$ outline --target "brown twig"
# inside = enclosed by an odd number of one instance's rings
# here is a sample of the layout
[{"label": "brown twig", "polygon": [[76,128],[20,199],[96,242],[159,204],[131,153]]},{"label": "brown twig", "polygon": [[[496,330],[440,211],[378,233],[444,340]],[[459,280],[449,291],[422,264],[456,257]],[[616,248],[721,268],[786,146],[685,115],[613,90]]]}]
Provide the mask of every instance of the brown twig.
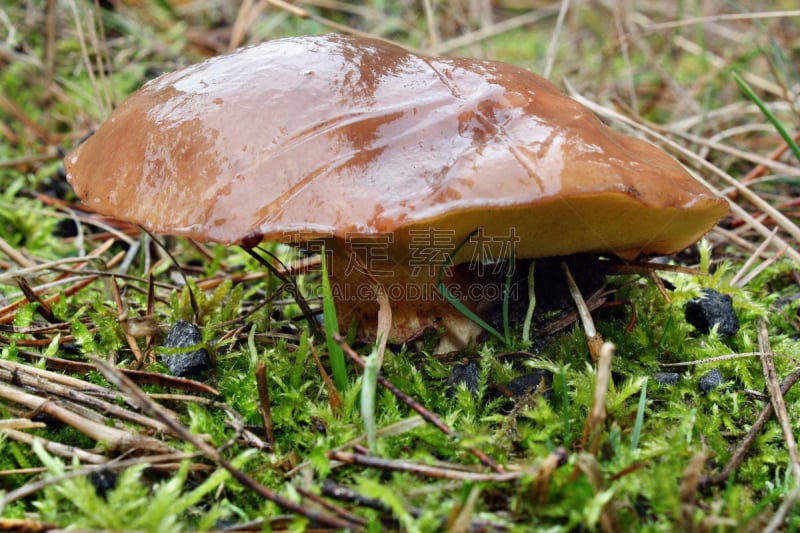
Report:
[{"label": "brown twig", "polygon": [[[581,453],[578,457],[576,463],[576,473],[579,469],[586,476],[590,483],[595,494],[599,494],[607,490],[605,476],[595,454]],[[600,524],[601,528],[604,533],[616,533],[622,530],[618,515],[615,506],[615,501],[612,497],[604,504],[600,513]]]},{"label": "brown twig", "polygon": [[793,434],[793,430],[779,382],[774,364],[766,321],[761,317],[757,324],[757,333],[759,348],[762,353],[761,360],[767,389],[769,393],[772,406],[783,431],[791,462],[795,482],[800,484],[800,458],[798,454],[797,442]]},{"label": "brown twig", "polygon": [[259,250],[263,253],[273,258],[280,266],[277,266],[257,253],[255,247],[242,246],[242,249],[284,283],[284,288],[293,298],[305,317],[312,332],[316,338],[321,339],[325,338],[324,332],[319,327],[314,317],[314,313],[311,309],[307,301],[301,293],[295,280],[287,267],[280,262],[274,255],[269,252],[264,250]]},{"label": "brown twig", "polygon": [[680,486],[680,511],[676,520],[677,530],[682,531],[696,531],[696,511],[698,495],[698,490],[701,485],[703,468],[708,455],[707,451],[701,451],[693,456],[689,463],[684,470]]},{"label": "brown twig", "polygon": [[[577,310],[566,312],[564,315],[543,326],[537,328],[536,335],[541,337],[551,335],[566,328],[579,320],[579,314]],[[612,291],[603,291],[601,290],[591,295],[585,302],[590,313],[606,304],[607,297]]]},{"label": "brown twig", "polygon": [[[443,433],[449,436],[454,436],[455,433],[434,414],[395,386],[379,372],[377,380],[380,384],[386,388],[399,400],[421,415],[425,420],[433,425]],[[361,368],[365,368],[365,362],[347,343],[340,335],[334,335],[334,340],[340,345],[351,360]],[[468,450],[484,464],[496,472],[500,473],[504,472],[503,468],[482,451],[474,447],[468,447]]]},{"label": "brown twig", "polygon": [[59,323],[62,322],[56,318],[48,304],[31,288],[26,279],[22,277],[18,277],[16,280],[18,286],[28,302],[37,304],[36,312],[50,324]]},{"label": "brown twig", "polygon": [[239,47],[244,43],[246,35],[259,15],[266,7],[266,0],[244,0],[240,5],[237,15],[232,27],[230,40],[227,49],[230,52]]},{"label": "brown twig", "polygon": [[325,383],[329,398],[329,402],[332,412],[337,413],[342,408],[343,404],[341,397],[330,375],[325,368],[317,352],[312,343],[309,343],[309,350],[314,360],[321,377]]},{"label": "brown twig", "polygon": [[[226,443],[219,446],[220,450],[229,448],[235,441],[244,446],[254,448],[258,450],[264,450],[273,451],[269,444],[248,429],[243,416],[228,404],[209,398],[192,395],[165,393],[148,393],[148,398],[155,400],[162,400],[171,404],[176,402],[193,403],[203,406],[204,410],[213,409],[218,409],[224,412],[228,418],[225,423],[234,430],[234,436]],[[172,418],[178,419],[177,415]]]},{"label": "brown twig", "polygon": [[58,529],[60,527],[53,523],[39,521],[35,520],[27,519],[0,518],[0,531],[17,531],[29,533],[43,533],[49,531]]},{"label": "brown twig", "polygon": [[508,482],[520,479],[524,473],[520,471],[514,472],[486,473],[465,471],[439,467],[405,460],[386,459],[364,454],[338,451],[328,451],[329,459],[367,467],[393,471],[404,471],[433,478],[477,482]]},{"label": "brown twig", "polygon": [[599,439],[606,417],[606,409],[605,404],[608,393],[608,388],[611,381],[611,364],[615,346],[611,342],[606,342],[601,346],[597,364],[595,389],[591,408],[586,418],[581,443],[581,449],[586,450],[588,445],[590,454],[596,455],[599,445]]},{"label": "brown twig", "polygon": [[[724,483],[729,477],[732,472],[741,464],[748,450],[771,416],[774,411],[772,403],[767,403],[763,408],[745,436],[734,449],[728,462],[721,471],[714,475],[703,480],[702,485],[705,486],[718,485]],[[782,394],[786,394],[800,379],[800,368],[797,368],[786,377],[780,384],[780,389]]]},{"label": "brown twig", "polygon": [[107,379],[133,399],[140,409],[169,426],[172,431],[226,470],[243,485],[254,491],[262,497],[289,511],[329,527],[359,531],[363,528],[349,521],[322,513],[292,501],[256,481],[242,471],[236,468],[227,460],[210,444],[194,435],[188,429],[166,413],[159,405],[154,402],[119,370],[99,359],[92,357],[93,362]]},{"label": "brown twig", "polygon": [[[182,390],[188,392],[218,396],[219,392],[207,384],[192,380],[158,373],[127,369],[118,369],[136,384],[141,385],[151,385]],[[95,366],[88,363],[43,355],[39,353],[21,350],[17,353],[28,361],[43,360],[48,370],[55,370],[83,375],[97,370]]]},{"label": "brown twig", "polygon": [[340,506],[330,502],[324,499],[320,496],[310,491],[296,486],[296,490],[304,497],[320,506],[353,523],[367,526],[368,522],[366,519],[352,513]]},{"label": "brown twig", "polygon": [[[97,279],[99,275],[88,275],[82,280],[78,281],[56,294],[41,300],[48,305],[60,300],[62,296],[70,296],[84,288]],[[15,312],[18,307],[28,302],[28,298],[22,298],[0,309],[0,323],[8,323],[13,321]],[[80,259],[69,258],[62,260],[56,261],[46,264],[35,266],[34,270],[43,270],[49,268],[54,268],[63,263],[70,262],[80,261]],[[105,264],[107,268],[111,268],[119,262],[125,254],[121,253],[115,256]],[[31,269],[23,269],[23,270],[10,273],[3,275],[16,277],[28,274]],[[38,292],[38,288],[34,287],[33,290]],[[114,243],[110,241],[109,245]]]},{"label": "brown twig", "polygon": [[[390,513],[391,509],[379,499],[367,496],[357,492],[350,487],[338,484],[330,479],[324,479],[320,493],[336,500],[354,504],[363,507],[376,510],[385,513]],[[412,516],[417,517],[421,514],[421,510],[414,507],[407,507],[405,510]]]},{"label": "brown twig", "polygon": [[15,441],[24,443],[31,446],[37,441],[48,452],[53,455],[69,459],[69,460],[76,459],[84,463],[99,464],[106,464],[110,459],[104,455],[91,452],[78,447],[57,442],[21,431],[7,428],[0,428],[0,433],[6,437]]},{"label": "brown twig", "polygon": [[119,470],[142,464],[144,462],[153,465],[177,462],[196,457],[198,454],[182,453],[169,453],[171,454],[152,455],[145,458],[139,457],[132,459],[110,461],[102,465],[85,466],[60,475],[49,477],[29,483],[6,493],[0,499],[0,511],[9,504],[29,496],[43,489],[67,480],[85,476],[92,472],[108,470]]},{"label": "brown twig", "polygon": [[[140,368],[144,362],[144,357],[132,332],[126,327],[122,327],[123,333],[129,347],[135,359],[135,369]],[[127,312],[122,301],[122,299],[116,277],[112,276],[110,283],[115,302],[120,323],[124,322],[127,316]]]},{"label": "brown twig", "polygon": [[136,435],[126,431],[107,426],[103,423],[88,419],[65,407],[61,403],[26,392],[19,388],[0,383],[0,397],[31,409],[46,413],[62,422],[71,426],[93,439],[118,452],[133,449],[149,453],[159,453],[172,452],[171,448],[159,440],[141,435]]},{"label": "brown twig", "polygon": [[[744,184],[748,184],[756,180],[760,177],[767,173],[769,169],[766,165],[759,163],[740,180]],[[788,143],[784,140],[772,153],[766,158],[771,161],[777,161],[789,148]],[[794,134],[793,140],[796,142],[800,142],[800,130]],[[728,196],[731,198],[735,198],[737,193],[738,192],[733,188]]]},{"label": "brown twig", "polygon": [[10,244],[0,236],[0,251],[9,257],[14,262],[21,267],[26,268],[30,268],[35,267],[37,263],[29,258],[19,250]]},{"label": "brown twig", "polygon": [[105,414],[113,416],[121,420],[132,422],[159,432],[167,430],[166,426],[153,419],[145,417],[139,413],[128,410],[114,403],[97,398],[96,395],[101,395],[107,399],[114,401],[120,398],[119,393],[66,376],[61,376],[57,373],[5,360],[0,360],[0,379],[6,382],[25,386],[31,390],[35,390],[49,397],[57,396]]},{"label": "brown twig", "polygon": [[255,374],[257,385],[259,400],[259,410],[264,428],[265,438],[270,445],[274,450],[275,440],[273,426],[269,388],[266,375],[266,367],[264,362],[259,362],[255,370]]},{"label": "brown twig", "polygon": [[28,115],[22,108],[4,94],[0,93],[0,109],[2,109],[9,115],[25,126],[24,127],[44,145],[49,144],[49,133],[32,119]]}]

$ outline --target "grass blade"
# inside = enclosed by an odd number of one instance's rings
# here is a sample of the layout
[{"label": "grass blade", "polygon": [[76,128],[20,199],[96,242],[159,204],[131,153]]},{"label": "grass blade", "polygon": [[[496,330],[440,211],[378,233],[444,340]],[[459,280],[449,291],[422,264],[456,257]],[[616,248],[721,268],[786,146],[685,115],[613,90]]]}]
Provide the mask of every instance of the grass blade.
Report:
[{"label": "grass blade", "polygon": [[535,279],[534,274],[536,261],[532,261],[529,266],[528,273],[528,297],[529,301],[523,325],[522,341],[527,345],[531,344],[530,331],[536,304],[535,287]]},{"label": "grass blade", "polygon": [[569,393],[567,385],[567,381],[566,368],[562,366],[560,369],[559,376],[561,380],[562,398],[562,416],[563,438],[563,446],[569,450],[571,445],[569,399]]},{"label": "grass blade", "polygon": [[510,345],[510,333],[509,308],[511,284],[513,274],[515,266],[515,253],[512,247],[512,253],[508,263],[503,293],[503,309],[502,309],[504,341],[505,345]]},{"label": "grass blade", "polygon": [[792,151],[796,158],[800,161],[800,147],[794,140],[792,136],[768,108],[765,104],[745,81],[737,73],[733,72],[732,76],[742,90],[756,105],[767,119],[776,129]]},{"label": "grass blade", "polygon": [[631,451],[635,450],[638,446],[643,425],[647,394],[646,393],[647,379],[645,379],[642,385],[637,411],[636,417],[631,440]]},{"label": "grass blade", "polygon": [[[442,263],[439,271],[437,287],[441,295],[463,315],[497,338],[506,345],[510,344],[507,329],[507,297],[504,303],[504,320],[506,327],[506,336],[502,334],[482,319],[475,313],[466,306],[450,292],[443,280],[445,269],[453,264],[453,258],[460,250],[464,245],[478,230],[472,233],[458,245],[451,255],[448,255],[446,259]],[[507,277],[507,285],[510,281],[510,277]],[[507,295],[508,289],[506,285],[505,294]]]},{"label": "grass blade", "polygon": [[371,454],[376,455],[378,451],[377,448],[377,432],[375,420],[375,407],[377,391],[377,382],[379,370],[379,360],[377,349],[374,349],[372,353],[365,359],[364,373],[362,378],[361,401],[361,412],[368,443],[368,448]]},{"label": "grass blade", "polygon": [[338,320],[336,310],[327,270],[326,254],[323,252],[321,256],[323,303],[323,316],[327,347],[331,363],[331,369],[336,387],[340,392],[344,392],[347,387],[347,376],[344,353],[341,347],[334,339],[335,335],[339,335]]}]

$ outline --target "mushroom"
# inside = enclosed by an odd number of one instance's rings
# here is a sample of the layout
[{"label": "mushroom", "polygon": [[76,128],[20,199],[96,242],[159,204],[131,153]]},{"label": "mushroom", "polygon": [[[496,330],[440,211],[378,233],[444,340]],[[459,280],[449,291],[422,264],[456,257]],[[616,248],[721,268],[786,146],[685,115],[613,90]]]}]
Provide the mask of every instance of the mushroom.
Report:
[{"label": "mushroom", "polygon": [[118,107],[96,133],[66,157],[67,179],[91,210],[143,226],[154,233],[180,235],[200,241],[252,246],[266,239],[330,250],[330,277],[343,327],[356,318],[363,339],[373,335],[379,307],[373,298],[377,282],[390,298],[394,317],[390,337],[398,342],[410,339],[431,327],[455,331],[464,318],[436,289],[437,276],[443,268],[449,290],[475,312],[481,313],[484,303],[500,296],[491,263],[508,257],[535,258],[588,252],[615,255],[623,259],[675,253],[694,243],[726,213],[727,203],[698,182],[667,154],[647,142],[611,130],[589,111],[541,77],[521,68],[496,61],[424,57],[383,41],[333,34],[273,40],[216,57],[152,80]]}]

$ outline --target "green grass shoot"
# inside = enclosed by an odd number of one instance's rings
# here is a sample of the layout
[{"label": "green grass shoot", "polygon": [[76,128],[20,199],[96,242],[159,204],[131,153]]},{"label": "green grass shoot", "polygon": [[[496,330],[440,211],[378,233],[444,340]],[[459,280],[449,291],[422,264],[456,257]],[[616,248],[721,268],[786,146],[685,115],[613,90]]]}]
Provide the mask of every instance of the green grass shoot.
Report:
[{"label": "green grass shoot", "polygon": [[795,157],[800,161],[800,147],[789,132],[770,110],[765,103],[755,92],[744,79],[733,71],[732,76],[741,89],[755,104],[766,118],[775,128],[792,151]]},{"label": "green grass shoot", "polygon": [[[372,455],[377,454],[377,441],[376,436],[377,430],[375,420],[375,409],[377,394],[377,385],[379,369],[377,349],[373,349],[369,356],[365,358],[365,362],[364,371],[362,377],[361,398],[361,412],[367,437],[368,447]],[[381,343],[376,342],[376,347]]]},{"label": "green grass shoot", "polygon": [[452,254],[447,256],[440,266],[437,283],[437,287],[441,295],[462,314],[467,318],[498,339],[505,345],[510,345],[510,338],[508,322],[508,295],[510,287],[511,275],[513,271],[510,267],[505,278],[503,293],[503,311],[504,333],[500,333],[497,329],[490,325],[465,305],[456,297],[452,293],[447,287],[444,281],[444,275],[447,268],[453,265],[453,259],[474,234],[479,230],[476,229],[455,248]]},{"label": "green grass shoot", "polygon": [[633,450],[637,449],[641,436],[644,420],[644,416],[646,407],[647,393],[647,379],[645,379],[642,384],[633,431],[632,433],[630,449]]},{"label": "green grass shoot", "polygon": [[535,287],[535,261],[531,261],[528,270],[527,282],[528,286],[528,304],[523,324],[522,337],[522,342],[528,345],[531,343],[531,327],[536,304]]},{"label": "green grass shoot", "polygon": [[334,336],[339,334],[338,318],[328,275],[328,268],[326,259],[326,255],[323,250],[321,257],[323,302],[323,318],[328,352],[331,364],[331,369],[335,386],[341,393],[346,390],[348,382],[345,361],[345,357],[341,346],[334,340]]}]

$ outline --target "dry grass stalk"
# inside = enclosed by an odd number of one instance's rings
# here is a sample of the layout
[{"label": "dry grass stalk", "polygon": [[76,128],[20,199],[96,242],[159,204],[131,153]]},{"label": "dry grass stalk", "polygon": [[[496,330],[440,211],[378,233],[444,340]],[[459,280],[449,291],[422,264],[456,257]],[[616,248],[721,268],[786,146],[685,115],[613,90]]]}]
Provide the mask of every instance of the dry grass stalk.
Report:
[{"label": "dry grass stalk", "polygon": [[0,429],[0,433],[13,440],[32,446],[34,441],[38,441],[46,451],[56,456],[71,460],[74,458],[84,463],[97,464],[105,464],[110,460],[106,455],[94,453],[74,446],[64,444],[40,437],[34,436],[25,432],[12,429]]},{"label": "dry grass stalk", "polygon": [[266,373],[266,366],[263,362],[259,362],[256,368],[255,373],[257,383],[259,398],[259,412],[261,416],[264,429],[265,437],[270,446],[274,449],[275,445],[275,437],[273,427],[273,422],[268,383]]},{"label": "dry grass stalk", "polygon": [[262,11],[266,8],[267,2],[264,0],[244,0],[241,4],[237,12],[237,16],[232,27],[230,40],[228,46],[228,51],[231,51],[243,45],[247,33]]},{"label": "dry grass stalk", "polygon": [[286,510],[319,522],[324,525],[335,528],[342,529],[360,530],[361,527],[336,517],[316,512],[290,500],[257,482],[223,458],[219,451],[204,440],[194,435],[176,419],[172,417],[159,405],[154,402],[119,370],[99,359],[93,358],[94,363],[105,377],[130,397],[139,408],[168,426],[176,434],[199,450],[203,454],[220,465],[241,483],[261,496],[273,502]]},{"label": "dry grass stalk", "polygon": [[6,384],[0,383],[0,398],[7,400],[33,410],[43,412],[74,428],[95,440],[102,443],[113,452],[120,453],[131,450],[141,453],[167,453],[173,450],[160,440],[135,434],[108,426],[101,422],[88,419],[65,407],[62,402],[40,397],[26,392],[19,388]]},{"label": "dry grass stalk", "polygon": [[601,355],[604,344],[602,336],[597,331],[587,304],[582,295],[566,262],[562,261],[561,266],[565,276],[571,297],[575,303],[583,326],[590,352],[593,361],[598,361]]},{"label": "dry grass stalk", "polygon": [[[748,450],[760,433],[766,423],[772,415],[774,411],[772,403],[767,403],[763,408],[745,436],[740,441],[732,452],[728,463],[723,467],[721,471],[708,478],[704,479],[703,485],[718,485],[726,482],[731,474],[743,461]],[[782,394],[786,394],[791,388],[795,384],[800,380],[800,369],[796,369],[780,383],[780,389]]]},{"label": "dry grass stalk", "polygon": [[[621,122],[638,130],[644,131],[664,144],[677,151],[700,166],[710,171],[735,188],[743,197],[761,211],[770,217],[779,227],[790,235],[796,242],[800,242],[800,228],[792,221],[765,200],[721,169],[702,159],[692,152],[653,129],[616,112],[603,107],[571,91],[574,98],[600,115]],[[765,238],[770,237],[772,231],[736,203],[730,202],[732,212]],[[774,247],[780,250],[786,248],[786,255],[800,265],[800,252],[780,237],[776,236],[771,239]],[[708,187],[713,188],[712,185],[695,174],[692,175]]]},{"label": "dry grass stalk", "polygon": [[31,482],[6,493],[0,499],[0,513],[9,504],[27,497],[47,487],[55,485],[65,480],[83,477],[92,472],[111,470],[120,470],[145,463],[155,467],[162,467],[172,470],[176,469],[179,462],[197,457],[197,454],[187,453],[172,453],[170,454],[154,455],[129,459],[115,459],[100,465],[82,465],[79,469],[74,469],[63,474]]},{"label": "dry grass stalk", "polygon": [[757,331],[759,347],[762,354],[761,358],[765,381],[774,412],[782,428],[788,451],[795,484],[800,485],[800,456],[798,452],[797,442],[794,436],[792,426],[774,364],[766,322],[763,318],[758,320],[758,327]]},{"label": "dry grass stalk", "polygon": [[698,525],[695,519],[699,488],[705,463],[709,455],[705,452],[701,452],[694,455],[684,470],[680,487],[680,511],[676,521],[676,526],[677,530],[689,533],[699,533],[710,530],[707,526]]},{"label": "dry grass stalk", "polygon": [[329,403],[333,412],[337,412],[342,408],[343,404],[342,400],[330,375],[319,356],[313,344],[309,344],[309,349],[315,362],[321,377],[325,383],[329,398]]},{"label": "dry grass stalk", "polygon": [[449,515],[447,521],[447,531],[450,533],[467,533],[472,531],[472,525],[478,499],[481,491],[480,486],[477,485],[472,487],[467,498],[466,502],[455,506]]},{"label": "dry grass stalk", "polygon": [[595,390],[591,408],[585,421],[581,443],[581,450],[587,450],[596,456],[600,442],[599,438],[602,434],[606,418],[606,409],[605,404],[608,393],[608,388],[611,382],[611,365],[615,347],[613,343],[604,342],[600,349],[597,364]]},{"label": "dry grass stalk", "polygon": [[[395,386],[379,372],[377,380],[383,386],[387,389],[399,400],[421,415],[425,420],[446,435],[452,436],[456,433],[448,426],[435,414],[431,412]],[[505,470],[482,451],[474,447],[469,447],[468,450],[485,465],[496,472],[501,473]],[[346,355],[362,369],[365,367],[365,362],[346,342],[341,336],[335,335],[335,339],[342,347]]]},{"label": "dry grass stalk", "polygon": [[[167,427],[157,421],[126,409],[114,403],[97,398],[96,395],[104,396],[109,400],[117,400],[121,395],[113,391],[89,384],[81,380],[60,375],[56,373],[9,361],[0,360],[0,379],[6,382],[24,386],[48,396],[61,398],[66,402],[66,406],[73,405],[86,407],[113,417],[140,425],[159,432],[167,431]],[[172,411],[173,417],[178,415]]]},{"label": "dry grass stalk", "polygon": [[[606,482],[600,465],[595,455],[587,453],[581,453],[578,457],[576,463],[576,468],[580,470],[589,480],[595,495],[606,490]],[[605,503],[601,512],[600,521],[601,530],[605,533],[616,533],[622,531],[622,529],[613,498]]]}]

